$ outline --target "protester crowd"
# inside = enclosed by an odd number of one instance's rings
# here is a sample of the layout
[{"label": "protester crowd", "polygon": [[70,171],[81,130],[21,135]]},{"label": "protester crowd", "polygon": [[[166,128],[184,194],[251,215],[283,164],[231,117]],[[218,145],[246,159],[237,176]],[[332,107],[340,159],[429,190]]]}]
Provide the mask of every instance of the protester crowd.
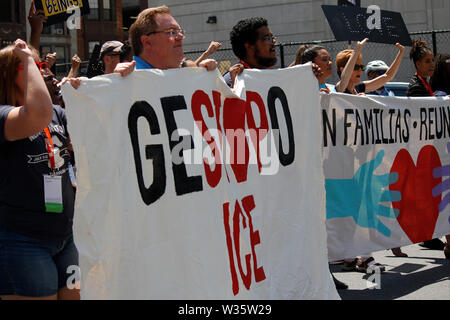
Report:
[{"label": "protester crowd", "polygon": [[[78,265],[78,253],[73,237],[74,204],[76,193],[76,156],[72,150],[65,113],[65,106],[60,87],[67,82],[77,89],[85,78],[78,78],[81,62],[76,54],[72,60],[72,67],[67,76],[59,80],[51,70],[56,58],[54,54],[48,54],[44,57],[39,57],[40,35],[45,17],[32,6],[28,19],[32,30],[28,44],[20,39],[0,51],[0,195],[0,298],[5,299],[80,299],[80,290],[67,288],[67,266]],[[120,73],[124,78],[136,69],[169,69],[187,67],[200,67],[210,71],[216,70],[217,62],[209,57],[222,45],[212,40],[208,49],[195,61],[184,59],[182,43],[185,33],[166,6],[143,10],[129,30],[129,40],[124,43],[113,39],[104,43],[101,48],[96,68],[99,74]],[[333,60],[324,46],[303,46],[299,48],[295,60],[289,67],[309,63],[318,82],[318,89],[325,94],[336,92],[357,95],[371,95],[394,96],[393,92],[383,86],[394,79],[402,60],[405,48],[397,43],[398,54],[390,66],[378,59],[364,65],[362,51],[369,38],[358,41],[354,49],[341,51],[335,58],[335,67],[340,80],[335,86],[326,83],[333,73]],[[233,51],[240,62],[231,67],[222,77],[231,88],[237,76],[245,69],[273,69],[277,61],[275,46],[277,41],[270,29],[267,20],[261,17],[242,19],[231,29],[230,38]],[[410,56],[417,70],[408,87],[408,96],[441,96],[450,94],[450,54],[440,53],[435,60],[432,52],[424,41],[418,40],[414,42]],[[377,263],[370,255],[358,258],[350,257],[341,262],[344,270],[366,272],[371,267],[383,271],[385,267]],[[429,248],[443,250],[446,258],[450,258],[449,235],[446,244],[436,239],[421,244]],[[44,155],[43,160],[29,165],[26,155]],[[339,290],[348,287],[333,277]],[[393,253],[398,256],[407,256],[398,248],[394,248]],[[361,81],[365,70],[368,80]],[[59,153],[66,148],[68,153]]]}]

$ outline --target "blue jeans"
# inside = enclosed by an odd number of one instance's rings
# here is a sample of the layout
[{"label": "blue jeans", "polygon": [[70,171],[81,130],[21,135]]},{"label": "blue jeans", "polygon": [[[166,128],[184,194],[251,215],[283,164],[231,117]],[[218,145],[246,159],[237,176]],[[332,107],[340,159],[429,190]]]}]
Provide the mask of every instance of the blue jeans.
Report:
[{"label": "blue jeans", "polygon": [[78,268],[78,252],[73,240],[73,235],[63,241],[57,242],[45,241],[20,235],[12,232],[0,231],[0,296],[13,295],[28,297],[45,297],[57,294],[58,290],[68,285],[68,280],[72,285],[75,276],[79,282],[79,272],[74,275],[74,268]]}]

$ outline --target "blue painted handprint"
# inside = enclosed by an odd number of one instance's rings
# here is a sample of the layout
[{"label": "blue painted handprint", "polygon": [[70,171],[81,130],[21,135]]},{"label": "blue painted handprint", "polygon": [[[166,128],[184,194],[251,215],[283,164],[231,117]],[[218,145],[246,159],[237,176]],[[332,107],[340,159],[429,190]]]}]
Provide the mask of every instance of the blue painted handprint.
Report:
[{"label": "blue painted handprint", "polygon": [[[450,190],[450,178],[443,181],[433,188],[432,193],[434,198],[435,197],[440,195],[444,192]],[[450,165],[448,165],[444,166],[438,167],[434,169],[433,174],[434,178],[440,178],[446,176],[450,176]],[[446,206],[450,203],[450,193],[447,193],[442,199],[441,203],[439,205],[439,211],[442,212]],[[447,149],[450,154],[450,141],[447,145]],[[450,216],[449,218],[449,223],[450,221]]]},{"label": "blue painted handprint", "polygon": [[382,149],[377,155],[375,159],[363,164],[357,171],[352,179],[325,179],[326,197],[326,205],[327,219],[347,217],[352,217],[357,225],[366,228],[371,228],[377,230],[386,237],[390,237],[391,231],[377,218],[380,216],[391,218],[396,218],[399,210],[380,205],[380,202],[385,202],[398,201],[402,198],[400,192],[396,191],[381,190],[390,184],[395,183],[398,179],[398,174],[392,173],[381,175],[375,175],[373,173],[382,162],[385,153]]}]

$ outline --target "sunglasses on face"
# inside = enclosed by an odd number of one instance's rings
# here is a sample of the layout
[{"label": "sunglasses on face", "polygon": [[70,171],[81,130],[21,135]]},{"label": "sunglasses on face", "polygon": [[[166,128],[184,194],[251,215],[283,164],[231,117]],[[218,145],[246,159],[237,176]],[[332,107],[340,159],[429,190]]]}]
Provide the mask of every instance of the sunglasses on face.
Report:
[{"label": "sunglasses on face", "polygon": [[[39,70],[46,70],[47,68],[46,63],[44,62],[36,62],[36,66],[37,66]],[[24,65],[19,65],[16,69],[16,71],[19,71],[24,70]]]},{"label": "sunglasses on face", "polygon": [[355,65],[354,68],[355,71],[361,70],[362,71],[366,70],[365,69],[365,65]]}]

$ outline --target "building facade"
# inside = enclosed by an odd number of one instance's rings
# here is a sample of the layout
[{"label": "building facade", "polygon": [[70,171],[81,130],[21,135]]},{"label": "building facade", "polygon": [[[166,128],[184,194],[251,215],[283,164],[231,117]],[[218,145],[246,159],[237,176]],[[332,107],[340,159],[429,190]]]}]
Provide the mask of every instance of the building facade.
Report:
[{"label": "building facade", "polygon": [[[302,42],[333,39],[334,36],[322,11],[321,5],[337,5],[338,0],[196,0],[87,0],[91,9],[90,14],[81,18],[81,28],[77,30],[69,30],[63,22],[46,28],[41,37],[41,52],[42,56],[49,52],[57,52],[57,65],[70,65],[71,58],[76,52],[84,62],[88,60],[96,44],[100,45],[109,40],[128,40],[128,30],[138,13],[148,7],[153,7],[165,4],[170,8],[173,15],[187,33],[183,42],[185,52],[199,51],[186,56],[193,59],[206,49],[212,40],[221,42],[224,48],[230,48],[229,35],[231,28],[241,19],[253,16],[261,16],[267,18],[272,31],[280,43]],[[401,13],[409,32],[450,29],[450,0],[358,0],[363,8],[376,4],[383,10],[395,11]],[[2,0],[0,14],[0,45],[4,46],[18,38],[28,39],[31,30],[26,17],[32,0]],[[380,59],[392,60],[396,50],[381,48],[374,50],[369,46],[367,59],[371,59],[371,54]],[[219,61],[221,71],[225,70],[236,61],[230,49],[221,56],[217,53],[214,57]],[[288,65],[295,55],[296,48],[293,46],[278,55],[284,59],[277,66]],[[450,42],[441,36],[441,51],[450,52]],[[330,54],[334,55],[342,46],[332,48],[330,44]],[[400,71],[407,76],[411,70]]]},{"label": "building facade", "polygon": [[[56,64],[68,63],[73,55],[77,52],[76,33],[75,31],[70,31],[63,22],[54,25],[48,26],[43,29],[40,40],[40,48],[38,48],[42,57],[45,57],[47,53],[51,53],[56,52]],[[27,17],[31,4],[32,0],[25,0],[25,8],[23,13],[25,17],[24,26],[26,29],[26,35],[23,39],[27,41],[30,37],[31,29]]]},{"label": "building facade", "polygon": [[[229,33],[232,27],[241,19],[254,16],[262,16],[268,20],[271,30],[277,37],[279,42],[287,43],[291,42],[333,39],[334,36],[322,11],[321,5],[337,5],[338,0],[255,0],[249,1],[229,0],[148,0],[148,7],[158,6],[165,4],[170,8],[173,15],[187,32],[184,44],[184,50],[204,50],[212,40],[222,42],[225,47],[230,47],[229,38]],[[360,0],[361,6],[366,8],[371,5],[378,5],[382,10],[395,11],[401,13],[409,32],[446,29],[450,29],[450,0]]]},{"label": "building facade", "polygon": [[[240,20],[248,17],[261,16],[267,19],[271,30],[281,45],[277,45],[277,54],[278,60],[276,67],[288,66],[294,59],[300,43],[310,43],[322,40],[326,40],[324,45],[328,50],[333,61],[339,51],[348,48],[348,42],[344,41],[338,42],[326,41],[334,39],[334,35],[321,8],[322,5],[337,5],[340,0],[253,0],[249,1],[233,0],[161,0],[157,1],[149,0],[147,6],[157,6],[165,4],[171,9],[172,14],[186,32],[186,36],[183,42],[183,48],[187,57],[193,59],[199,56],[208,46],[211,40],[222,42],[222,49],[211,57],[219,61],[219,69],[223,74],[229,67],[238,61],[230,48],[229,33],[233,26]],[[400,12],[410,33],[425,31],[450,29],[450,0],[358,0],[361,7],[366,8],[371,5],[378,5],[381,10]],[[369,42],[363,51],[363,64],[373,60],[383,60],[388,64],[392,63],[398,51],[394,46]],[[434,40],[431,32],[423,35],[413,35],[412,40],[420,37],[430,44],[437,42],[437,52],[450,52],[450,32],[438,34]],[[395,80],[407,82],[415,71],[413,64],[408,60],[409,48],[407,48],[401,65]],[[328,81],[335,83],[339,80],[336,71]]]},{"label": "building facade", "polygon": [[25,39],[26,35],[26,30],[25,25],[26,21],[25,8],[25,0],[2,0],[0,7],[0,47],[4,47],[12,43],[18,38]]},{"label": "building facade", "polygon": [[122,21],[122,1],[118,0],[89,0],[90,12],[89,14],[82,17],[81,29],[77,31],[78,49],[78,54],[82,60],[88,60],[96,44],[100,45],[109,40],[123,40]]},{"label": "building facade", "polygon": [[[126,10],[130,5],[136,10],[132,12],[137,15],[148,3],[140,0],[133,1],[111,0],[89,0],[90,14],[81,17],[80,29],[69,30],[65,22],[58,23],[44,28],[41,37],[41,45],[40,50],[42,58],[49,52],[57,52],[57,64],[70,63],[72,57],[77,53],[83,61],[88,60],[91,52],[96,44],[102,44],[109,40],[124,40],[127,36],[123,23],[125,17],[129,20],[126,12],[124,16],[122,3],[125,3]],[[0,14],[0,44],[4,46],[18,38],[24,39],[28,40],[31,32],[27,17],[31,4],[32,0],[2,0]],[[137,6],[133,6],[135,1]]]}]

